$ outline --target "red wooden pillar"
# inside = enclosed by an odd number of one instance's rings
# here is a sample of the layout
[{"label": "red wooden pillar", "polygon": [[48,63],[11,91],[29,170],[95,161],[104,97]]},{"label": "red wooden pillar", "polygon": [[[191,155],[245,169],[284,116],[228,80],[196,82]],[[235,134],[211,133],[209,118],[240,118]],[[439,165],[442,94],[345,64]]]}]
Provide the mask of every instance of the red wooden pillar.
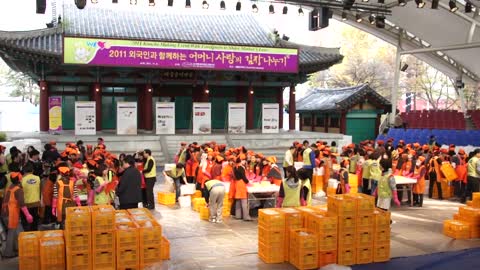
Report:
[{"label": "red wooden pillar", "polygon": [[145,95],[146,89],[148,86],[148,85],[144,87],[146,88],[140,87],[137,88],[138,94],[137,102],[138,110],[138,129],[145,129],[145,116],[144,118],[145,112]]},{"label": "red wooden pillar", "polygon": [[340,133],[345,134],[346,134],[346,121],[347,121],[346,117],[346,113],[344,112],[341,113],[340,124]]},{"label": "red wooden pillar", "polygon": [[41,132],[48,132],[49,130],[49,101],[48,86],[46,81],[40,81],[39,86],[40,86],[39,107],[39,116],[40,120],[39,127]]},{"label": "red wooden pillar", "polygon": [[295,84],[292,83],[290,87],[289,100],[289,130],[294,130],[296,129],[295,124],[296,126],[296,114],[295,91]]},{"label": "red wooden pillar", "polygon": [[254,128],[254,90],[252,86],[250,86],[247,90],[247,130],[253,130]]},{"label": "red wooden pillar", "polygon": [[152,131],[153,129],[153,89],[152,85],[148,84],[147,84],[143,92],[144,92],[143,98],[144,105],[143,114],[144,112],[142,119],[143,117],[144,123],[143,128],[147,131]]},{"label": "red wooden pillar", "polygon": [[284,110],[283,93],[284,88],[280,88],[282,89],[277,93],[277,103],[279,103],[279,130],[282,130],[283,128],[283,115]]},{"label": "red wooden pillar", "polygon": [[101,131],[102,129],[102,97],[101,90],[102,92],[101,86],[98,82],[93,85],[92,92],[92,99],[95,103],[96,117],[96,131]]}]

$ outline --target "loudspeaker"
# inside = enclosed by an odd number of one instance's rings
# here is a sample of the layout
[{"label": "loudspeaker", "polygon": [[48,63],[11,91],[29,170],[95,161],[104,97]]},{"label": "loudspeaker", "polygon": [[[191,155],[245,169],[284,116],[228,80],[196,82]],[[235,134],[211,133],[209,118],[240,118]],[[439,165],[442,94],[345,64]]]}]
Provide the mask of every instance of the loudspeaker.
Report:
[{"label": "loudspeaker", "polygon": [[36,13],[39,14],[45,14],[46,6],[46,0],[36,0]]},{"label": "loudspeaker", "polygon": [[316,9],[316,8],[309,13],[309,30],[312,31],[316,31],[320,29],[325,28],[329,26],[329,19],[333,17],[333,12],[329,9],[331,8],[324,7],[320,7],[322,8]]},{"label": "loudspeaker", "polygon": [[87,0],[75,0],[75,5],[76,5],[78,9],[84,9],[87,3]]}]

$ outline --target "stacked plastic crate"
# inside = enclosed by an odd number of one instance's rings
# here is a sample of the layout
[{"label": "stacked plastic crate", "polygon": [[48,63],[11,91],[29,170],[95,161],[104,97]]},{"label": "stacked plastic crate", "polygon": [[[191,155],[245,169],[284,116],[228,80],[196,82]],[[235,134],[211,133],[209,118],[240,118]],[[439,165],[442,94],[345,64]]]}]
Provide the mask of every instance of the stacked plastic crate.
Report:
[{"label": "stacked plastic crate", "polygon": [[385,211],[378,208],[374,210],[374,234],[373,257],[373,262],[384,262],[390,260],[390,235],[391,231],[390,226],[391,214],[389,211]]},{"label": "stacked plastic crate", "polygon": [[280,263],[284,262],[285,238],[285,216],[276,211],[272,209],[260,209],[258,217],[258,249],[259,257],[266,263]]},{"label": "stacked plastic crate", "polygon": [[116,215],[115,226],[115,233],[116,257],[116,261],[117,269],[138,269],[140,265],[139,232],[138,226],[128,214],[124,215]]},{"label": "stacked plastic crate", "polygon": [[42,236],[42,232],[21,232],[18,238],[19,258],[19,270],[33,270],[40,269],[40,250],[39,241]]},{"label": "stacked plastic crate", "polygon": [[279,213],[285,217],[285,230],[284,255],[284,261],[287,262],[289,261],[290,239],[290,233],[288,233],[292,230],[303,228],[303,221],[301,213],[297,210],[293,208],[278,208],[280,209],[276,209]]},{"label": "stacked plastic crate", "polygon": [[318,236],[314,233],[308,230],[303,229],[290,230],[290,256],[289,262],[298,269],[314,269],[318,268]]},{"label": "stacked plastic crate", "polygon": [[[353,198],[355,202],[356,222],[356,264],[367,264],[373,262],[373,257],[374,239],[375,229],[374,222],[375,200],[373,196],[362,194],[347,194],[346,197]],[[388,232],[388,240],[389,242],[390,231],[383,230],[378,232],[385,236]]]},{"label": "stacked plastic crate", "polygon": [[307,215],[306,223],[305,227],[306,227],[308,231],[312,232],[316,235],[317,241],[318,252],[317,257],[317,262],[319,267],[321,267],[332,263],[336,263],[337,259],[337,254],[338,226],[338,220],[336,216],[327,216],[326,213],[316,213]]},{"label": "stacked plastic crate", "polygon": [[40,256],[40,270],[63,270],[67,268],[65,262],[65,246],[64,235],[63,231],[59,230],[53,231],[45,231],[42,235],[39,242]]},{"label": "stacked plastic crate", "polygon": [[355,174],[351,174],[350,172],[349,177],[349,178],[350,194],[357,194],[358,192],[358,176]]},{"label": "stacked plastic crate", "polygon": [[105,206],[92,206],[92,210],[92,263],[93,269],[98,269],[105,270],[116,269],[115,234],[115,209],[111,206],[103,205]]},{"label": "stacked plastic crate", "polygon": [[472,193],[472,201],[467,201],[467,206],[463,206],[459,208],[459,212],[453,216],[453,220],[445,220],[443,230],[444,235],[457,239],[461,239],[480,238],[480,192]]},{"label": "stacked plastic crate", "polygon": [[87,207],[70,207],[66,209],[65,234],[65,244],[67,256],[67,270],[82,269],[92,269],[92,238],[91,215],[91,209]]},{"label": "stacked plastic crate", "polygon": [[162,229],[161,225],[154,220],[150,213],[145,212],[141,212],[138,208],[137,210],[128,210],[133,220],[138,224],[139,228],[139,244],[140,256],[139,258],[140,268],[156,266],[161,263],[162,239]]},{"label": "stacked plastic crate", "polygon": [[223,200],[222,217],[227,218],[225,217],[230,217],[231,208],[232,206],[232,202],[229,198],[229,194],[227,193],[225,193],[224,200]]},{"label": "stacked plastic crate", "polygon": [[328,212],[329,216],[333,216],[338,217],[338,249],[337,258],[338,264],[345,265],[351,265],[355,264],[356,260],[356,204],[353,198],[342,195],[333,195],[328,197],[327,202]]}]

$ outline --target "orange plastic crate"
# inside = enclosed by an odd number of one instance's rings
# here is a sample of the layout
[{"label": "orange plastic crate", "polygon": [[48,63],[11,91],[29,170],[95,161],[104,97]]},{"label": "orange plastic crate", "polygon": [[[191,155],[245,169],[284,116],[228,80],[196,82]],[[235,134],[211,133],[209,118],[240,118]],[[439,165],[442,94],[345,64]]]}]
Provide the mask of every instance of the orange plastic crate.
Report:
[{"label": "orange plastic crate", "polygon": [[174,205],[176,200],[176,194],[174,193],[158,192],[158,196],[157,199],[159,204],[168,205]]},{"label": "orange plastic crate", "polygon": [[116,258],[115,249],[110,249],[112,250],[94,250],[92,254],[93,254],[93,263],[92,261],[93,268],[91,269],[98,270],[115,270],[116,268]]},{"label": "orange plastic crate", "polygon": [[19,270],[35,270],[40,269],[40,256],[38,255],[34,257],[29,256],[25,257],[26,256],[19,256],[18,263],[19,261]]},{"label": "orange plastic crate", "polygon": [[356,200],[346,195],[331,195],[327,197],[328,212],[334,215],[343,216],[355,216],[356,214],[356,209],[357,207]]},{"label": "orange plastic crate", "polygon": [[120,249],[117,248],[116,252],[116,259],[117,269],[138,269],[139,267],[140,256],[138,248],[134,248]]},{"label": "orange plastic crate", "polygon": [[49,230],[47,231],[41,231],[41,239],[56,238],[64,238],[64,231],[62,230]]},{"label": "orange plastic crate", "polygon": [[467,201],[466,204],[468,207],[473,207],[473,204],[472,206],[473,202],[471,201]]},{"label": "orange plastic crate", "polygon": [[125,223],[123,224],[116,224],[116,237],[115,241],[117,250],[133,249],[137,250],[139,247],[139,232],[138,225],[134,223]]},{"label": "orange plastic crate", "polygon": [[47,238],[40,240],[40,260],[41,270],[60,269],[64,270],[66,268],[65,261],[65,243],[63,238]]},{"label": "orange plastic crate", "polygon": [[337,262],[337,250],[332,250],[330,251],[319,251],[318,260],[318,267],[322,267],[331,264],[336,264]]},{"label": "orange plastic crate", "polygon": [[89,252],[72,252],[68,251],[66,259],[67,259],[67,270],[85,270],[92,269],[92,260],[91,253]]},{"label": "orange plastic crate", "polygon": [[443,234],[449,237],[456,239],[469,239],[471,234],[470,224],[462,221],[452,220],[444,220]]},{"label": "orange plastic crate", "polygon": [[356,247],[359,248],[368,247],[372,247],[373,245],[373,238],[374,240],[373,234],[373,230],[371,229],[361,229],[363,230],[358,230],[356,233]]},{"label": "orange plastic crate", "polygon": [[337,233],[330,233],[332,234],[324,233],[319,233],[318,236],[318,250],[321,251],[327,251],[337,249],[338,240]]},{"label": "orange plastic crate", "polygon": [[472,195],[472,201],[475,200],[480,200],[480,192],[473,192]]},{"label": "orange plastic crate", "polygon": [[164,260],[169,260],[170,258],[170,242],[167,238],[163,236],[162,238],[161,251],[161,259]]},{"label": "orange plastic crate", "polygon": [[472,202],[472,205],[471,205],[473,208],[480,209],[480,198],[476,199],[475,198]]},{"label": "orange plastic crate", "polygon": [[302,253],[296,251],[292,253],[290,263],[298,269],[317,269],[318,267],[318,252],[314,253]]},{"label": "orange plastic crate", "polygon": [[464,206],[459,208],[459,213],[461,217],[462,220],[466,221],[471,224],[480,224],[480,209],[475,208],[471,207]]},{"label": "orange plastic crate", "polygon": [[337,189],[333,187],[327,187],[327,196],[331,196],[336,195],[336,193]]},{"label": "orange plastic crate", "polygon": [[368,195],[360,193],[356,193],[358,194],[348,194],[344,195],[354,199],[356,203],[356,211],[358,215],[372,215],[375,209],[375,197]]},{"label": "orange plastic crate", "polygon": [[364,247],[362,248],[358,248],[356,254],[356,264],[368,264],[373,262],[373,247]]},{"label": "orange plastic crate", "polygon": [[209,208],[205,206],[199,206],[199,216],[201,220],[208,220],[209,218]]},{"label": "orange plastic crate", "polygon": [[264,244],[265,245],[270,245],[268,246],[275,244],[282,247],[282,249],[285,242],[286,235],[285,231],[271,231],[261,226],[258,226],[258,241]]},{"label": "orange plastic crate", "polygon": [[344,232],[346,233],[339,232],[338,237],[338,249],[343,248],[355,247],[356,243],[356,233],[354,232]]},{"label": "orange plastic crate", "polygon": [[317,235],[304,229],[295,229],[290,231],[290,252],[292,252],[292,250],[304,253],[318,250],[318,240]]},{"label": "orange plastic crate", "polygon": [[92,233],[93,237],[93,251],[106,250],[114,250],[116,246],[115,243],[115,232],[113,231],[111,232],[94,232]]},{"label": "orange plastic crate", "polygon": [[373,261],[376,262],[385,262],[390,260],[390,244],[386,245],[375,245],[373,251]]},{"label": "orange plastic crate", "polygon": [[357,218],[354,216],[339,216],[338,219],[338,231],[343,233],[344,232],[354,232],[357,226]]},{"label": "orange plastic crate", "polygon": [[356,262],[356,249],[354,248],[343,248],[338,250],[338,254],[337,256],[338,260],[337,264],[347,266],[354,265]]},{"label": "orange plastic crate", "polygon": [[87,232],[87,233],[91,231],[91,211],[90,207],[67,207],[66,210],[65,231],[69,233],[82,233]]},{"label": "orange plastic crate", "polygon": [[92,206],[92,230],[95,231],[112,231],[116,228],[114,227],[115,215],[115,209],[110,205],[100,205],[96,206]]},{"label": "orange plastic crate", "polygon": [[155,220],[152,216],[144,214],[144,213],[141,214],[131,215],[132,220],[137,221],[143,222],[146,221],[153,221]]},{"label": "orange plastic crate", "polygon": [[378,230],[380,231],[375,231],[374,235],[373,233],[374,239],[374,245],[385,245],[390,243],[390,230]]},{"label": "orange plastic crate", "polygon": [[373,214],[369,214],[369,215],[364,214],[362,215],[358,215],[357,218],[357,229],[366,228],[374,228],[375,219]]},{"label": "orange plastic crate", "polygon": [[83,253],[87,253],[90,251],[92,244],[91,234],[89,233],[66,233],[64,237],[65,237],[66,249],[69,251],[73,251],[77,252],[81,254]]},{"label": "orange plastic crate", "polygon": [[[20,258],[27,257],[39,257],[40,253],[39,244],[40,238],[41,240],[42,232],[21,232],[18,237],[18,241],[19,255]],[[21,262],[21,259],[19,259],[19,262]]]},{"label": "orange plastic crate", "polygon": [[258,225],[263,227],[265,228],[269,228],[270,231],[284,231],[285,229],[285,216],[281,214],[277,211],[273,209],[260,209],[258,212]]},{"label": "orange plastic crate", "polygon": [[159,245],[152,245],[154,246],[150,246],[141,248],[140,263],[141,266],[150,266],[155,265],[161,263],[162,259],[161,252],[161,246]]},{"label": "orange plastic crate", "polygon": [[335,216],[326,216],[318,214],[311,214],[306,217],[306,222],[305,227],[310,230],[317,233],[329,233],[333,231],[337,232],[338,226],[338,218]]},{"label": "orange plastic crate", "polygon": [[131,216],[140,215],[146,215],[152,217],[153,217],[151,211],[145,208],[135,208],[133,209],[128,209],[127,211]]},{"label": "orange plastic crate", "polygon": [[259,243],[258,248],[258,252],[260,259],[266,263],[270,264],[273,263],[283,263],[284,261],[284,250],[282,249],[278,249],[277,247],[273,246],[268,246],[261,243]]},{"label": "orange plastic crate", "polygon": [[140,246],[143,247],[149,245],[161,245],[162,233],[162,228],[160,224],[153,220],[149,221],[136,221],[139,226],[139,231],[140,235],[139,242]]},{"label": "orange plastic crate", "polygon": [[374,212],[374,214],[375,230],[379,230],[383,229],[390,228],[391,213],[389,211],[385,211],[381,209],[377,208],[376,208]]},{"label": "orange plastic crate", "polygon": [[126,210],[115,210],[115,217],[126,217],[130,216],[129,212]]},{"label": "orange plastic crate", "polygon": [[301,212],[293,208],[278,208],[280,209],[276,209],[276,211],[285,216],[285,220],[286,230],[302,228],[303,227],[302,218]]}]

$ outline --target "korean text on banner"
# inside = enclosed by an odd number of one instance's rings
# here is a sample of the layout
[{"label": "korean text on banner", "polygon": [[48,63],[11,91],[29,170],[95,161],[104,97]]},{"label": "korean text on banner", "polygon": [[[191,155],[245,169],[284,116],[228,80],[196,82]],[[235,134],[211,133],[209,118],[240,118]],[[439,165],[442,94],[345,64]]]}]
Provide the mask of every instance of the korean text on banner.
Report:
[{"label": "korean text on banner", "polygon": [[279,104],[277,103],[266,103],[262,104],[262,133],[279,133]]},{"label": "korean text on banner", "polygon": [[62,97],[58,96],[52,96],[50,97],[49,98],[49,129],[51,132],[62,131]]},{"label": "korean text on banner", "polygon": [[117,102],[117,135],[137,135],[137,102]]},{"label": "korean text on banner", "polygon": [[96,135],[96,115],[95,102],[83,101],[76,101],[75,104],[75,135]]},{"label": "korean text on banner", "polygon": [[193,103],[193,134],[211,134],[211,103]]},{"label": "korean text on banner", "polygon": [[228,132],[232,134],[241,134],[246,133],[246,103],[228,103]]},{"label": "korean text on banner", "polygon": [[165,134],[175,134],[175,102],[156,102],[156,135]]}]

